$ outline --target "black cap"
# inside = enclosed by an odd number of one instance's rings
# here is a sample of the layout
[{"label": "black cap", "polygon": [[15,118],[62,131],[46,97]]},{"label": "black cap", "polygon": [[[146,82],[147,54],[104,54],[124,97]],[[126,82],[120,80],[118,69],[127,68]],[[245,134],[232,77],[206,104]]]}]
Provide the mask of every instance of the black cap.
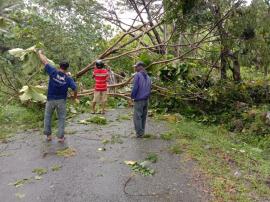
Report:
[{"label": "black cap", "polygon": [[140,67],[138,66],[146,67],[145,63],[141,61],[137,62],[134,66],[135,67]]},{"label": "black cap", "polygon": [[97,60],[96,63],[96,67],[100,68],[104,68],[105,65],[102,60]]}]

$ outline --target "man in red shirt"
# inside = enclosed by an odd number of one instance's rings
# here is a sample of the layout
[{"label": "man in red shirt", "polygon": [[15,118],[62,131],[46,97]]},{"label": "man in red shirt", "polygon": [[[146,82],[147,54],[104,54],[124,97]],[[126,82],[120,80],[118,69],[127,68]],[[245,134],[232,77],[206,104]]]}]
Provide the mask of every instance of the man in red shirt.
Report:
[{"label": "man in red shirt", "polygon": [[97,60],[96,63],[93,74],[93,76],[95,80],[95,87],[93,103],[93,114],[97,113],[96,112],[96,104],[99,103],[101,104],[102,110],[101,114],[105,114],[105,107],[107,100],[107,87],[108,89],[107,83],[109,78],[109,74],[107,68],[106,70],[105,65],[102,60]]}]

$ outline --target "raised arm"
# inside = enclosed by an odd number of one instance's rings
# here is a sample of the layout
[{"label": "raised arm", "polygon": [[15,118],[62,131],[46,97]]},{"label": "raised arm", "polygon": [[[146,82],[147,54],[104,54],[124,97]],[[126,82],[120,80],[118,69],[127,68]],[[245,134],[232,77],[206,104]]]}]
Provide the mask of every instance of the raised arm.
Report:
[{"label": "raised arm", "polygon": [[42,50],[39,50],[38,53],[38,55],[42,63],[45,65],[49,63],[47,57],[44,55]]}]

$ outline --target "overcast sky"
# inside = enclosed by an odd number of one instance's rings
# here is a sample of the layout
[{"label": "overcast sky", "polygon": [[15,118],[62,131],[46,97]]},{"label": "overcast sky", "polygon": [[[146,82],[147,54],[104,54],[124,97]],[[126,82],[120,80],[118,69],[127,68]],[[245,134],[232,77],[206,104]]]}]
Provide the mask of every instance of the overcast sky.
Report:
[{"label": "overcast sky", "polygon": [[[132,24],[133,21],[131,19],[136,17],[136,13],[134,12],[127,11],[123,13],[118,13],[119,18],[121,18],[124,22],[128,24]],[[105,5],[106,6],[108,6],[109,3],[107,2],[111,2],[113,3],[117,1],[111,0],[99,0],[97,1]],[[247,4],[249,5],[252,1],[253,0],[246,0]]]}]

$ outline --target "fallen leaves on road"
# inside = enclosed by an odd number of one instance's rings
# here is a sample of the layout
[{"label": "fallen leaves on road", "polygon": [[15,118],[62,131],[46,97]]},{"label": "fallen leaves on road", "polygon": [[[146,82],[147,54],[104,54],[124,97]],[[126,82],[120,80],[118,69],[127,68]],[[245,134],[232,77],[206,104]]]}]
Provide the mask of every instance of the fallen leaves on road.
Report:
[{"label": "fallen leaves on road", "polygon": [[150,176],[154,175],[155,171],[152,169],[148,167],[151,162],[149,161],[144,161],[140,163],[139,163],[135,161],[124,161],[132,170],[133,171],[136,173],[138,173],[144,176]]},{"label": "fallen leaves on road", "polygon": [[125,164],[129,165],[133,165],[137,163],[136,161],[124,161]]},{"label": "fallen leaves on road", "polygon": [[66,158],[69,157],[75,156],[77,153],[75,149],[70,147],[66,148],[61,150],[59,150],[56,152],[57,156],[66,157]]},{"label": "fallen leaves on road", "polygon": [[107,121],[105,117],[99,116],[93,116],[95,117],[91,117],[89,118],[84,120],[80,120],[78,123],[87,125],[92,123],[100,125],[106,125],[107,123]]},{"label": "fallen leaves on road", "polygon": [[102,144],[104,144],[105,145],[110,143],[110,140],[106,139],[104,139],[103,141],[102,139]]},{"label": "fallen leaves on road", "polygon": [[38,175],[34,177],[35,180],[39,180],[43,179],[43,177],[39,175]]},{"label": "fallen leaves on road", "polygon": [[53,165],[51,169],[53,172],[59,171],[62,167],[61,165]]},{"label": "fallen leaves on road", "polygon": [[[33,177],[20,179],[15,182],[7,184],[10,185],[17,187],[15,188],[20,187],[31,182],[33,181],[31,180],[40,180],[44,178],[41,176],[48,173],[48,170],[45,168],[36,168],[32,170],[32,173],[38,174],[37,175]],[[50,169],[53,171],[57,171],[61,169],[63,167],[59,165],[55,165]],[[19,192],[18,194],[17,192],[16,197],[20,198],[20,199],[24,197],[22,194],[21,196]]]},{"label": "fallen leaves on road", "polygon": [[16,181],[16,182],[8,184],[10,185],[14,185],[12,186],[18,187],[23,186],[23,185],[31,182],[31,179],[27,178],[22,179]]},{"label": "fallen leaves on road", "polygon": [[46,174],[47,174],[48,170],[45,168],[36,168],[31,172],[37,174],[39,176]]}]

